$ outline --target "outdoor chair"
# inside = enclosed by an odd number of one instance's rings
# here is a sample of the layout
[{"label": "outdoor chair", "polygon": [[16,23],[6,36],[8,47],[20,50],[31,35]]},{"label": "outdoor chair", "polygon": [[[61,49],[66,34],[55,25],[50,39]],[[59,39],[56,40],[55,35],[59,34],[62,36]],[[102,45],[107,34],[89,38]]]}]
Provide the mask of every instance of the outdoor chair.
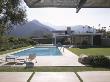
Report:
[{"label": "outdoor chair", "polygon": [[31,61],[36,58],[36,55],[34,54],[30,54],[28,58],[27,57],[27,61]]},{"label": "outdoor chair", "polygon": [[16,65],[21,65],[25,63],[26,62],[26,58],[25,58],[20,57],[16,59]]},{"label": "outdoor chair", "polygon": [[6,56],[5,59],[6,64],[4,65],[20,65],[24,64],[26,60],[24,59],[26,58],[22,58],[17,56],[12,55],[10,56]]},{"label": "outdoor chair", "polygon": [[6,56],[5,59],[6,62],[15,62],[17,57],[15,56]]},{"label": "outdoor chair", "polygon": [[26,67],[34,67],[35,63],[37,63],[36,59],[36,55],[34,54],[30,54],[28,58],[27,59],[26,63]]}]

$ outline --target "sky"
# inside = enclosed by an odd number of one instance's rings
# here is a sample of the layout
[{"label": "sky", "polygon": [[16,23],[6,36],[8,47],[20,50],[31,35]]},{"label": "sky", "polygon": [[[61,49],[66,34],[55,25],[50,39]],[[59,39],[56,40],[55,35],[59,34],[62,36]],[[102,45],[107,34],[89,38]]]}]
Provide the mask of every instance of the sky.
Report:
[{"label": "sky", "polygon": [[56,26],[69,26],[84,25],[88,25],[93,27],[94,26],[95,28],[99,28],[99,23],[101,28],[102,27],[104,26],[108,28],[106,29],[110,29],[110,8],[83,8],[78,12],[80,13],[76,13],[76,9],[74,8],[30,8],[26,6],[27,13],[27,17],[29,21],[36,20],[37,20],[44,24],[51,26],[51,25]]}]

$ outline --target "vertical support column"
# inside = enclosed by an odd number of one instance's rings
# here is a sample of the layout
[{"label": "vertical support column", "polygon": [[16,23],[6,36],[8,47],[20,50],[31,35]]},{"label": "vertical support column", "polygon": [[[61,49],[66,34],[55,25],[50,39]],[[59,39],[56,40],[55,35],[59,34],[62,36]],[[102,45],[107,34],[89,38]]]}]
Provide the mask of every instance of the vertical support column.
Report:
[{"label": "vertical support column", "polygon": [[55,46],[56,44],[56,35],[55,37]]},{"label": "vertical support column", "polygon": [[93,46],[93,35],[91,35],[91,46]]},{"label": "vertical support column", "polygon": [[71,45],[73,45],[73,36],[71,34]]},{"label": "vertical support column", "polygon": [[54,41],[53,44],[56,45],[56,34],[54,32],[53,37]]}]

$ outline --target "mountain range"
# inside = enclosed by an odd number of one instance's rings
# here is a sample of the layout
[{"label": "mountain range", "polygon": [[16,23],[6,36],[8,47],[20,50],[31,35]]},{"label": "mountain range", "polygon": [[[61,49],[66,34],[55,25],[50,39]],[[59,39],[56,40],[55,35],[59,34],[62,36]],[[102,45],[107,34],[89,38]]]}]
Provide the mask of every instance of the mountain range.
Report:
[{"label": "mountain range", "polygon": [[[65,26],[55,26],[57,27],[53,26],[48,26],[43,24],[36,20],[32,20],[34,21],[27,22],[26,24],[22,25],[18,25],[14,27],[8,35],[12,36],[23,37],[35,37],[40,38],[46,36],[44,35],[51,36],[52,36],[52,31],[59,30],[60,29],[61,30],[65,30],[68,28]],[[91,27],[86,25],[86,26],[81,25],[78,25],[74,26],[68,26],[71,27],[71,30],[77,33],[78,31],[78,33],[81,32],[79,33],[84,32],[96,32],[96,29],[95,29]],[[55,28],[60,28],[58,29],[53,29]]]},{"label": "mountain range", "polygon": [[36,20],[32,20],[34,21],[27,22],[26,24],[22,25],[18,25],[14,27],[11,31],[12,32],[9,32],[10,37],[11,36],[24,37],[35,37],[39,38],[45,36],[47,34],[48,35],[52,35],[52,32],[54,29],[48,26],[43,24]]}]

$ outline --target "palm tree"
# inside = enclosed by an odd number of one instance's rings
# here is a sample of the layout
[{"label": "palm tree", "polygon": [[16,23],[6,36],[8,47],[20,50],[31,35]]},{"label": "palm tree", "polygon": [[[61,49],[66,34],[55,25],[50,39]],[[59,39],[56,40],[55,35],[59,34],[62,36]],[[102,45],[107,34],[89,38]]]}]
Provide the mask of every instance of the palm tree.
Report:
[{"label": "palm tree", "polygon": [[100,29],[101,24],[98,25],[99,29]]}]

